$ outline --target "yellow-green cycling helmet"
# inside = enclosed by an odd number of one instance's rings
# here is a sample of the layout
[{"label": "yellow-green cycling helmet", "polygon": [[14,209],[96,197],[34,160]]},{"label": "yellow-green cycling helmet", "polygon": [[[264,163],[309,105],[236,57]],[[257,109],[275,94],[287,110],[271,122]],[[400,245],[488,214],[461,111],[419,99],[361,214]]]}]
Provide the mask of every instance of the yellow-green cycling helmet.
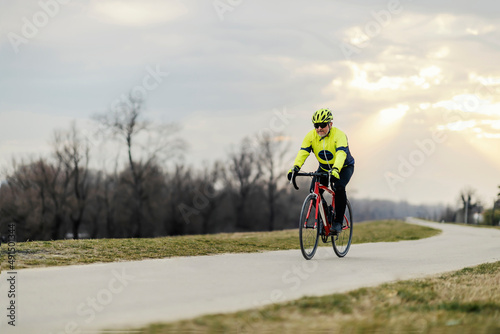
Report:
[{"label": "yellow-green cycling helmet", "polygon": [[327,108],[323,108],[325,109],[320,109],[314,112],[313,116],[312,117],[312,122],[315,123],[325,123],[330,122],[333,120],[333,116],[331,111]]}]

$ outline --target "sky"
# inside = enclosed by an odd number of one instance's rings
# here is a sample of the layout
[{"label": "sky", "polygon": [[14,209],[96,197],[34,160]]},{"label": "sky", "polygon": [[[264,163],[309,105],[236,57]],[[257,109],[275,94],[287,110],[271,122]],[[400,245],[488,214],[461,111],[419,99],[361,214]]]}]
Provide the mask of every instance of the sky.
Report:
[{"label": "sky", "polygon": [[[177,135],[185,139],[184,158],[186,162],[200,168],[216,160],[224,160],[243,138],[269,133],[290,146],[284,168],[290,168],[305,134],[312,129],[311,116],[316,109],[331,108],[335,125],[347,134],[352,155],[357,161],[347,194],[361,198],[403,200],[418,204],[456,204],[459,192],[467,186],[475,189],[477,197],[490,207],[500,184],[500,41],[498,14],[500,3],[492,1],[368,0],[334,1],[182,0],[51,0],[29,1],[0,0],[0,164],[6,167],[13,158],[50,155],[51,139],[56,129],[68,129],[72,121],[91,137],[96,124],[91,119],[94,114],[110,112],[130,91],[145,99],[145,117],[155,123],[175,123],[179,128]],[[103,156],[102,146],[96,145],[92,155],[96,165]],[[316,166],[312,154],[302,170],[313,170]]]}]

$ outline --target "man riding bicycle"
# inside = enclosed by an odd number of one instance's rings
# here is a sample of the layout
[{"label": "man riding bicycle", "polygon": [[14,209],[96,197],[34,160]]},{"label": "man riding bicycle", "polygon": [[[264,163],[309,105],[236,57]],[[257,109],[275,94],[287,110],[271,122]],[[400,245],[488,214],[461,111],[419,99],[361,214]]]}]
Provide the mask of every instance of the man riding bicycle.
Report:
[{"label": "man riding bicycle", "polygon": [[[355,161],[350,152],[347,139],[345,133],[333,126],[333,118],[332,113],[328,108],[318,110],[313,114],[312,119],[315,129],[311,130],[305,137],[294,162],[294,166],[288,173],[287,178],[291,180],[293,173],[298,172],[312,151],[315,155],[319,163],[318,172],[322,171],[330,173],[331,188],[335,191],[335,203],[336,213],[330,233],[340,233],[342,229],[342,225],[347,199],[345,188],[350,180],[354,170],[354,163]],[[320,183],[325,186],[329,186],[328,181],[329,177],[320,177]],[[311,185],[311,193],[313,190],[315,180],[313,179]]]}]

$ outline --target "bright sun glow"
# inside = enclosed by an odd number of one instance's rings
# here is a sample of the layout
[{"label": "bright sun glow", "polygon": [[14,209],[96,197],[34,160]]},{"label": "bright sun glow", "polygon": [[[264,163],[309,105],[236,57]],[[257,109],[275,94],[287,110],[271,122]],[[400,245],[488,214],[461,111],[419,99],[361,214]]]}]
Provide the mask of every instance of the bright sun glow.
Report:
[{"label": "bright sun glow", "polygon": [[399,105],[395,108],[392,108],[384,109],[379,112],[379,121],[381,124],[388,125],[393,123],[403,118],[406,114],[409,109],[410,108],[406,105]]},{"label": "bright sun glow", "polygon": [[374,82],[370,82],[368,78],[369,71],[379,71],[384,70],[383,67],[379,66],[381,68],[373,68],[377,66],[370,64],[366,64],[361,68],[355,64],[350,64],[351,69],[354,77],[351,83],[352,86],[362,89],[367,90],[375,91],[383,89],[388,89],[395,90],[401,87],[405,83],[405,78],[401,77],[389,77],[385,76],[381,77],[378,81]]},{"label": "bright sun glow", "polygon": [[440,101],[432,105],[432,107],[437,108],[441,107],[450,110],[457,110],[465,112],[475,113],[489,116],[493,116],[497,117],[500,116],[500,103],[491,103],[491,101],[482,99],[476,95],[472,94],[463,94],[454,96],[451,100]]},{"label": "bright sun glow", "polygon": [[444,126],[439,126],[438,129],[441,130],[447,129],[451,131],[462,131],[466,129],[473,128],[476,126],[476,121],[472,120],[468,121],[460,121],[449,123]]}]

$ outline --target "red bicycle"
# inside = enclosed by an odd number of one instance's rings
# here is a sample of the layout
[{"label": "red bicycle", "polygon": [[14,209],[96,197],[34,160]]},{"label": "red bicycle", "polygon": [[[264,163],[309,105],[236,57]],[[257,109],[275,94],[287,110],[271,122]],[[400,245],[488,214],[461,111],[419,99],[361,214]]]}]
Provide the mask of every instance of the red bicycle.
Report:
[{"label": "red bicycle", "polygon": [[[317,249],[320,235],[323,243],[327,243],[330,237],[335,254],[339,257],[343,257],[348,253],[351,243],[353,230],[352,211],[350,203],[347,199],[345,212],[341,231],[337,233],[330,233],[330,231],[335,213],[335,192],[319,182],[319,177],[329,176],[328,173],[315,172],[309,173],[299,173],[295,172],[292,176],[291,181],[296,189],[299,189],[295,180],[296,176],[307,176],[315,178],[314,189],[305,199],[301,211],[299,225],[299,233],[301,252],[306,260],[312,259]],[[327,191],[332,197],[331,210],[327,207],[331,212],[326,213],[323,203],[327,204],[319,190]]]}]

